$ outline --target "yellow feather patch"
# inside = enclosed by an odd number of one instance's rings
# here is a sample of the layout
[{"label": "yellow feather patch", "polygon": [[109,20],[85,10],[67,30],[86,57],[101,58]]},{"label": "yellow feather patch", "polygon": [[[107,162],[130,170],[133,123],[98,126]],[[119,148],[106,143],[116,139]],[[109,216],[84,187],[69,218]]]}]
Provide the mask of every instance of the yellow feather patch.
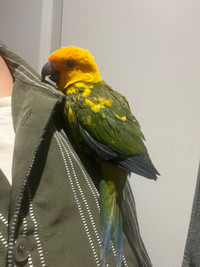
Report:
[{"label": "yellow feather patch", "polygon": [[115,115],[117,118],[118,119],[122,121],[126,121],[126,116],[120,116],[116,114]]},{"label": "yellow feather patch", "polygon": [[112,104],[112,99],[111,98],[107,99],[102,98],[98,98],[99,104],[102,106],[110,107]]},{"label": "yellow feather patch", "polygon": [[66,90],[67,95],[70,94],[77,94],[78,92],[74,87],[70,87],[67,89]]},{"label": "yellow feather patch", "polygon": [[98,99],[98,103],[95,103],[88,99],[85,100],[85,104],[91,106],[91,110],[95,113],[98,113],[99,112],[101,108],[110,107],[112,104],[112,99],[110,99],[98,98],[97,101]]},{"label": "yellow feather patch", "polygon": [[77,82],[76,81],[75,86],[79,88],[84,87],[84,89],[86,85],[84,84],[86,83],[81,82]]},{"label": "yellow feather patch", "polygon": [[68,119],[69,123],[73,123],[74,122],[74,118],[75,118],[74,114],[71,108],[72,107],[69,107],[68,112]]},{"label": "yellow feather patch", "polygon": [[90,125],[91,125],[92,121],[91,116],[88,116],[87,119],[87,124]]},{"label": "yellow feather patch", "polygon": [[78,99],[78,97],[73,97],[74,104],[75,103],[76,103]]},{"label": "yellow feather patch", "polygon": [[78,82],[74,85],[79,88],[84,88],[84,93],[83,91],[82,97],[86,97],[90,95],[91,91],[90,89],[94,88],[93,87],[93,85],[86,85],[86,84],[82,82]]},{"label": "yellow feather patch", "polygon": [[104,107],[100,105],[95,103],[88,99],[86,99],[85,102],[85,104],[90,106],[92,111],[95,113],[98,113],[101,107]]},{"label": "yellow feather patch", "polygon": [[88,85],[82,82],[76,82],[75,85],[76,87],[81,88],[86,88],[84,89],[89,88],[89,89],[93,88],[93,85]]},{"label": "yellow feather patch", "polygon": [[68,109],[71,105],[71,104],[68,100],[66,103],[66,108]]},{"label": "yellow feather patch", "polygon": [[96,105],[95,103],[88,99],[85,99],[85,104],[91,106],[92,107]]},{"label": "yellow feather patch", "polygon": [[91,91],[89,88],[86,88],[83,93],[82,96],[82,97],[86,97],[90,95]]},{"label": "yellow feather patch", "polygon": [[98,104],[96,105],[92,107],[91,106],[91,110],[95,113],[98,113],[100,110],[100,108],[104,107]]}]

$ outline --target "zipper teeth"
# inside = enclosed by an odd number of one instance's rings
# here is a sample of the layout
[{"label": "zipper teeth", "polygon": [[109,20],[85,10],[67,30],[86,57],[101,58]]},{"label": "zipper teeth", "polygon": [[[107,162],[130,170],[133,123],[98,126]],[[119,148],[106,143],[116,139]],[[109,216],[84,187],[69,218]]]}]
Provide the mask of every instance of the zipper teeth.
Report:
[{"label": "zipper teeth", "polygon": [[37,221],[34,214],[33,204],[32,201],[31,194],[29,186],[27,186],[28,197],[29,201],[29,206],[30,216],[33,222],[34,226],[34,235],[36,242],[41,264],[42,267],[45,267],[46,266],[45,261],[44,255],[41,243],[39,236],[38,231],[39,230]]},{"label": "zipper teeth", "polygon": [[27,236],[28,228],[27,220],[26,219],[23,214],[23,212],[20,208],[19,214],[21,221],[22,219],[23,229],[22,234],[23,236]]},{"label": "zipper teeth", "polygon": [[0,213],[0,219],[4,224],[4,225],[8,227],[9,224],[6,218]]},{"label": "zipper teeth", "polygon": [[37,146],[35,150],[30,164],[26,175],[24,180],[19,194],[19,198],[15,209],[13,217],[13,221],[10,227],[11,230],[10,233],[8,247],[8,267],[12,267],[13,263],[13,249],[15,238],[15,234],[16,226],[18,222],[19,218],[20,209],[23,196],[27,183],[28,177],[30,174],[36,155],[36,153],[42,141],[42,138],[40,138],[40,139]]},{"label": "zipper teeth", "polygon": [[6,247],[4,248],[8,248],[8,243],[2,233],[0,231],[0,239],[1,243]]},{"label": "zipper teeth", "polygon": [[29,166],[27,174],[22,185],[21,191],[20,192],[19,197],[15,210],[13,217],[13,221],[11,225],[11,230],[9,238],[8,256],[8,267],[12,267],[13,259],[13,249],[15,233],[17,222],[18,224],[20,210],[21,202],[23,197],[23,193],[24,193],[27,181],[27,177],[29,176],[32,166],[33,166],[34,159],[33,157],[30,165],[31,166]]},{"label": "zipper teeth", "polygon": [[[27,236],[28,230],[28,224],[26,219],[23,214],[23,211],[20,209],[19,215],[22,220],[23,226],[23,231],[22,235],[25,237]],[[28,261],[29,267],[33,267],[32,258],[31,254],[29,252]]]},{"label": "zipper teeth", "polygon": [[[27,236],[28,232],[28,223],[26,219],[23,214],[23,212],[20,208],[20,214],[19,214],[22,220],[23,224],[23,234],[21,235],[26,236]],[[33,267],[33,265],[31,253],[29,253],[28,260],[29,267]]]},{"label": "zipper teeth", "polygon": [[32,260],[31,254],[29,254],[28,261],[29,267],[34,267]]}]

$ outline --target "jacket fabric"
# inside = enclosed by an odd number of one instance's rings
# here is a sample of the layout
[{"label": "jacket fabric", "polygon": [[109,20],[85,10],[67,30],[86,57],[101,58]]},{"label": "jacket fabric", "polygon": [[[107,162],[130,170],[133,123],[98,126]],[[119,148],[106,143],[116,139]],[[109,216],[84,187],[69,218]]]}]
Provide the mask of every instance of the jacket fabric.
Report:
[{"label": "jacket fabric", "polygon": [[185,249],[184,256],[182,264],[182,267],[199,267],[200,265],[200,165],[197,180],[195,194],[194,198],[192,211],[189,228],[186,244]]},{"label": "jacket fabric", "polygon": [[[62,113],[65,100],[65,96],[51,85],[41,82],[40,76],[23,60],[0,42],[0,54],[6,62],[11,72],[14,81],[12,97],[12,107],[13,125],[15,133],[15,142],[12,172],[12,187],[8,182],[4,174],[0,171],[0,267],[26,266],[35,267],[57,267],[102,266],[100,251],[101,238],[100,231],[99,198],[99,182],[101,178],[101,173],[95,161],[84,154],[75,146],[69,136],[62,117]],[[124,219],[124,234],[123,239],[124,249],[123,266],[144,267],[152,266],[141,238],[138,225],[134,200],[128,180],[125,186],[122,207],[122,212]],[[115,250],[112,243],[108,266],[115,267]]]}]

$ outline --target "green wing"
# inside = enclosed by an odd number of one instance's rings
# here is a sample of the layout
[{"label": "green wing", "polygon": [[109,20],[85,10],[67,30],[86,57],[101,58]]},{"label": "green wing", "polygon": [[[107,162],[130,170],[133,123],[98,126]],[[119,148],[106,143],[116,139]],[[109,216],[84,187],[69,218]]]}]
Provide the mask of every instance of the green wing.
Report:
[{"label": "green wing", "polygon": [[77,83],[66,89],[66,108],[65,112],[71,133],[77,141],[85,139],[82,129],[88,133],[96,141],[115,152],[115,153],[127,156],[130,155],[145,154],[147,151],[143,141],[144,137],[142,133],[138,122],[131,112],[127,101],[124,96],[110,88],[104,81],[95,84],[85,83]]}]

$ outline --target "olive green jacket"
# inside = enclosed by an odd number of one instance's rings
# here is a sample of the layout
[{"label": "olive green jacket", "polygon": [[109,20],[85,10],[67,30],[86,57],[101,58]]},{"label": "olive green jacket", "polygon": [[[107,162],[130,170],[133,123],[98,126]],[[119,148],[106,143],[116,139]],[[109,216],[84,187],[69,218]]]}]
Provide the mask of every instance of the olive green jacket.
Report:
[{"label": "olive green jacket", "polygon": [[[59,92],[52,86],[41,82],[40,76],[28,66],[25,62],[6,47],[0,42],[0,54],[5,60],[13,76],[14,82],[12,97],[12,112],[15,135],[15,142],[12,172],[12,187],[8,182],[4,174],[0,171],[0,267],[24,266],[37,267],[57,267],[102,266],[100,252],[100,227],[98,182],[101,174],[98,167],[93,160],[82,154],[73,144],[69,137],[62,118],[62,112],[65,99],[63,94]],[[122,212],[124,219],[124,251],[123,266],[144,267],[152,266],[140,236],[136,215],[135,204],[128,180],[124,190],[124,198],[122,206]],[[115,266],[115,251],[112,245],[109,260],[109,267]]]}]

